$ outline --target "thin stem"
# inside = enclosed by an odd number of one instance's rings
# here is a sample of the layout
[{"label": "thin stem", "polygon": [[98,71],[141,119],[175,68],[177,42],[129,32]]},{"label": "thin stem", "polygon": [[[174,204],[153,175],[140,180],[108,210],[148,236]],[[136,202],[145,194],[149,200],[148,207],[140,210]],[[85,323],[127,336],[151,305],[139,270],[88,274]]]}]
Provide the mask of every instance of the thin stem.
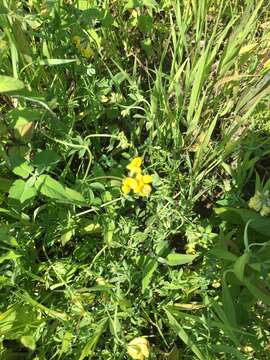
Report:
[{"label": "thin stem", "polygon": [[116,135],[108,134],[91,134],[87,136],[86,135],[85,140],[86,140],[90,138],[100,137],[111,138],[119,139],[120,138]]},{"label": "thin stem", "polygon": [[86,181],[88,182],[92,182],[98,180],[105,179],[109,179],[118,180],[122,181],[122,178],[113,176],[101,176],[93,178],[92,178]]},{"label": "thin stem", "polygon": [[[113,200],[112,200],[101,205],[100,204],[100,208],[102,208],[112,204],[116,202],[117,202],[123,198],[121,197],[118,198]],[[93,212],[99,210],[96,208],[92,208],[90,209],[89,209],[75,215],[77,217],[84,215],[88,213]]]}]

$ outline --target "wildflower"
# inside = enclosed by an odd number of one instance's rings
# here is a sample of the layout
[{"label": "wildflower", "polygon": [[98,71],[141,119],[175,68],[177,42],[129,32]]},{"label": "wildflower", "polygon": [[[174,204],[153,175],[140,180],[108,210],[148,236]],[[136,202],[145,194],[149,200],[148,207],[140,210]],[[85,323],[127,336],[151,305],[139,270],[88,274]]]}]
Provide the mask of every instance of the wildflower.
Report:
[{"label": "wildflower", "polygon": [[122,192],[127,195],[132,189],[136,195],[137,194],[142,197],[147,196],[149,195],[152,189],[151,185],[150,185],[153,181],[153,177],[150,175],[143,175],[142,172],[141,166],[142,162],[142,158],[140,157],[135,157],[137,158],[133,159],[127,167],[130,171],[130,176],[126,178],[123,179],[122,186]]},{"label": "wildflower", "polygon": [[188,243],[188,245],[187,243],[185,247],[186,251],[186,254],[195,255],[196,253],[196,248],[195,250],[196,244],[194,243]]},{"label": "wildflower", "polygon": [[138,174],[136,173],[140,173],[142,172],[141,167],[142,161],[142,157],[137,157],[133,159],[127,167],[127,169],[131,171],[133,173]]},{"label": "wildflower", "polygon": [[77,35],[72,38],[72,39],[76,47],[81,53],[84,57],[89,58],[93,57],[94,56],[94,52],[92,48],[91,48],[89,44],[85,47],[84,48],[81,44],[81,38]]},{"label": "wildflower", "polygon": [[248,346],[244,346],[243,348],[243,352],[248,354],[249,353],[253,352],[254,350],[252,347],[247,345]]},{"label": "wildflower", "polygon": [[261,191],[256,191],[255,195],[252,197],[250,199],[248,204],[250,208],[260,213],[261,216],[266,216],[270,214],[270,199],[269,192],[267,189],[266,191],[260,192]]},{"label": "wildflower", "polygon": [[220,281],[215,279],[212,283],[212,285],[211,283],[212,287],[216,289],[220,287],[221,285]]},{"label": "wildflower", "polygon": [[94,56],[94,52],[92,48],[91,48],[88,44],[86,48],[81,48],[81,52],[84,57],[89,58],[93,57]]},{"label": "wildflower", "polygon": [[124,194],[128,194],[131,190],[135,190],[137,186],[137,184],[136,180],[130,177],[128,177],[124,179],[122,183],[122,191]]},{"label": "wildflower", "polygon": [[148,175],[142,175],[141,173],[137,173],[136,178],[135,176],[136,182],[136,186],[133,191],[141,196],[146,196],[151,192],[152,188],[152,187],[148,184],[153,182],[152,176]]},{"label": "wildflower", "polygon": [[74,36],[72,39],[76,47],[76,48],[80,49],[81,45],[81,38],[78,36]]},{"label": "wildflower", "polygon": [[144,359],[149,357],[149,349],[150,345],[148,341],[148,340],[142,337],[138,337],[129,342],[129,343],[127,347],[128,354],[130,355],[132,359],[139,360],[144,360]]}]

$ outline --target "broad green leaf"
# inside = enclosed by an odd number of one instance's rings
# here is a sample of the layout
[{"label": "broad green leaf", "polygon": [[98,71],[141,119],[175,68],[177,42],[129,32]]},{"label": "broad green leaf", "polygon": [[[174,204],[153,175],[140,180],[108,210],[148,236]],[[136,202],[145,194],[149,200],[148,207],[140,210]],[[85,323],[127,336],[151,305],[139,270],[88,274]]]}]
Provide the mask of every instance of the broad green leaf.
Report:
[{"label": "broad green leaf", "polygon": [[0,93],[5,93],[21,90],[25,87],[23,82],[15,78],[9,76],[1,75],[0,76]]},{"label": "broad green leaf", "polygon": [[84,204],[86,204],[86,202],[84,198],[80,193],[73,189],[66,187],[65,186],[66,195],[67,193],[68,197],[70,200],[71,201],[81,205]]},{"label": "broad green leaf", "polygon": [[13,173],[25,179],[29,177],[29,176],[34,170],[34,169],[30,163],[22,156],[19,154],[13,154],[15,155],[11,155],[9,158]]},{"label": "broad green leaf", "polygon": [[167,256],[167,264],[170,266],[176,266],[186,264],[194,262],[192,261],[199,255],[192,255],[176,253],[172,253]]},{"label": "broad green leaf", "polygon": [[41,175],[37,180],[35,184],[36,189],[44,195],[55,200],[63,201],[64,202],[81,204],[85,203],[85,201],[82,195],[76,191],[72,189],[65,187],[59,182],[48,175]]},{"label": "broad green leaf", "polygon": [[246,252],[244,254],[237,259],[234,265],[233,269],[236,276],[240,281],[243,281],[244,279],[244,274],[245,266],[248,264],[250,255],[248,254],[250,253]]},{"label": "broad green leaf", "polygon": [[222,246],[218,245],[217,246],[210,250],[209,253],[220,259],[233,262],[236,261],[237,257],[237,256],[228,251],[225,247],[220,247]]},{"label": "broad green leaf", "polygon": [[13,127],[16,138],[20,140],[28,141],[31,139],[33,132],[34,126],[34,122],[39,120],[42,116],[43,112],[37,109],[13,109],[8,112],[7,116],[7,120],[9,123],[11,127]]},{"label": "broad green leaf", "polygon": [[152,29],[153,25],[153,20],[151,16],[147,15],[140,15],[138,19],[138,27],[141,32],[145,34],[149,33]]},{"label": "broad green leaf", "polygon": [[36,196],[36,188],[30,184],[29,185],[29,181],[25,182],[25,181],[21,179],[17,179],[19,180],[14,181],[9,191],[9,198],[19,201],[22,204],[26,201]]},{"label": "broad green leaf", "polygon": [[233,224],[245,224],[250,221],[249,228],[251,228],[260,234],[267,236],[270,236],[270,218],[264,217],[252,210],[247,209],[229,208],[222,207],[224,208],[216,208],[215,211],[220,217],[229,222]]},{"label": "broad green leaf", "polygon": [[158,266],[158,263],[156,259],[148,258],[144,266],[142,278],[142,292],[143,294],[150,283],[153,275]]},{"label": "broad green leaf", "polygon": [[37,153],[36,154],[34,157],[33,161],[34,165],[40,168],[41,169],[50,169],[56,165],[60,159],[60,158],[58,154],[52,150],[51,150],[47,149],[49,150],[44,150]]},{"label": "broad green leaf", "polygon": [[35,350],[36,344],[34,337],[30,335],[25,335],[20,338],[21,342],[23,345],[31,350]]}]

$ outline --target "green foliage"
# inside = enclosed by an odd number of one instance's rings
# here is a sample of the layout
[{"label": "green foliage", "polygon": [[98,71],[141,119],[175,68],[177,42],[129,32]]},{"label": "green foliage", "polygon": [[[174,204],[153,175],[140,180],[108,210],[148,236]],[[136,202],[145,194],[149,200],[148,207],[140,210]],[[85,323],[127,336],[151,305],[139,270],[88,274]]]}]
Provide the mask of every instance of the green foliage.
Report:
[{"label": "green foliage", "polygon": [[[270,87],[269,64],[269,1],[175,0],[132,0],[22,1],[2,0],[0,4],[0,110],[1,114],[0,135],[0,359],[128,359],[127,346],[134,338],[145,337],[150,343],[150,360],[209,359],[267,359],[269,350],[270,261],[269,176],[269,99]],[[142,156],[144,174],[153,175],[149,196],[139,197],[133,192],[122,194],[121,187],[128,163],[137,156]]]}]

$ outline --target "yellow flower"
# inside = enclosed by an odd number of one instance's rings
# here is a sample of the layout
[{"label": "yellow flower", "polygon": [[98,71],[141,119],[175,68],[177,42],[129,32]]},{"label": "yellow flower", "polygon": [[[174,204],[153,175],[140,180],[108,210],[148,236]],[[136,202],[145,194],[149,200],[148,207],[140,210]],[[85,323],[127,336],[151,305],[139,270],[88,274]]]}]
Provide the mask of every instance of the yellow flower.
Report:
[{"label": "yellow flower", "polygon": [[143,196],[148,196],[152,189],[152,188],[149,184],[153,183],[153,176],[149,175],[144,175],[143,176],[141,167],[142,161],[142,157],[135,157],[130,163],[127,167],[130,171],[130,177],[125,178],[122,183],[122,191],[124,194],[128,194],[132,189],[136,195],[137,194],[140,196],[145,197]]},{"label": "yellow flower", "polygon": [[136,180],[130,177],[126,177],[128,178],[124,178],[122,184],[122,191],[124,194],[128,194],[131,190],[131,189],[135,191],[136,186],[137,188],[137,184]]},{"label": "yellow flower", "polygon": [[153,176],[149,175],[143,175],[143,181],[145,184],[149,184],[153,182]]},{"label": "yellow flower", "polygon": [[196,250],[195,247],[196,247],[195,243],[188,243],[189,244],[186,244],[185,248],[186,250],[186,254],[194,255],[196,254]]},{"label": "yellow flower", "polygon": [[89,58],[93,57],[94,56],[94,52],[92,48],[91,48],[88,44],[86,48],[81,48],[81,52],[84,57]]},{"label": "yellow flower", "polygon": [[81,40],[79,36],[74,36],[72,39],[75,44],[76,47],[79,48],[81,47],[80,42],[81,44]]},{"label": "yellow flower", "polygon": [[220,281],[215,279],[212,283],[213,284],[211,284],[213,288],[217,288],[216,289],[220,287],[221,285]]},{"label": "yellow flower", "polygon": [[127,167],[127,169],[131,171],[132,172],[137,174],[138,172],[140,175],[141,171],[142,157],[137,157],[133,159]]},{"label": "yellow flower", "polygon": [[138,337],[129,342],[129,343],[127,347],[127,351],[131,358],[137,360],[144,360],[144,359],[149,357],[149,349],[150,345],[147,339],[146,339],[142,337]]},{"label": "yellow flower", "polygon": [[146,184],[142,187],[142,188],[139,194],[141,196],[148,196],[150,193],[152,189],[152,187],[150,185]]},{"label": "yellow flower", "polygon": [[149,185],[148,184],[152,182],[152,176],[147,175],[143,175],[139,173],[138,173],[135,178],[137,183],[135,188],[134,189],[134,193],[136,193],[140,195],[141,196],[148,196],[152,189],[153,188]]}]

